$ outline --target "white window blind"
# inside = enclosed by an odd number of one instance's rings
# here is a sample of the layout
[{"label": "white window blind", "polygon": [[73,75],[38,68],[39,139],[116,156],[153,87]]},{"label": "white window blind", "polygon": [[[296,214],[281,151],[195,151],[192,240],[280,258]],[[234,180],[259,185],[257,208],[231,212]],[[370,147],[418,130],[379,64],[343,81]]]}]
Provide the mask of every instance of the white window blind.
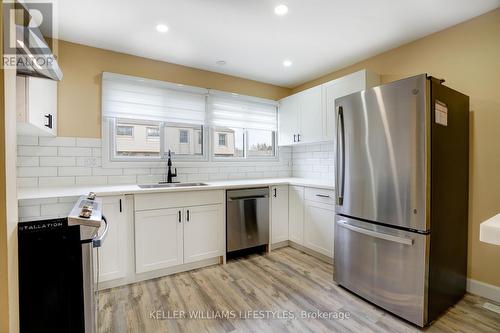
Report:
[{"label": "white window blind", "polygon": [[162,121],[177,123],[184,123],[205,125],[206,95],[208,90],[200,88],[182,86],[160,81],[144,79],[123,75],[111,73],[103,73],[102,80],[102,113],[103,117],[110,117],[132,119],[138,119]]},{"label": "white window blind", "polygon": [[210,91],[209,100],[209,109],[210,125],[217,127],[227,127],[270,130],[277,131],[277,102],[254,98],[249,98],[245,96],[230,96],[226,93],[221,94]]}]

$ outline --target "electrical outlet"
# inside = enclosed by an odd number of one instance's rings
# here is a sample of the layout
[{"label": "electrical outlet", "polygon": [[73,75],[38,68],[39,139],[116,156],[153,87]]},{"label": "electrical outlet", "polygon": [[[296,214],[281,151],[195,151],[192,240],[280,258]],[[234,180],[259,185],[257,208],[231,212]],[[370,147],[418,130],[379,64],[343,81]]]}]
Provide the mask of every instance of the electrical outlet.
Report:
[{"label": "electrical outlet", "polygon": [[84,159],[84,166],[87,167],[96,167],[98,165],[98,161],[96,157],[88,157]]}]

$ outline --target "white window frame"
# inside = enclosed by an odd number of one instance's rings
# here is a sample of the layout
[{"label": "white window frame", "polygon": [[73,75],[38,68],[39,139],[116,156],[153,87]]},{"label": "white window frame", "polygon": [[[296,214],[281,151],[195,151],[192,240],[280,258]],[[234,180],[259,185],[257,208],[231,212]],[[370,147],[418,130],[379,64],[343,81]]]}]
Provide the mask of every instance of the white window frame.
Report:
[{"label": "white window frame", "polygon": [[211,127],[210,131],[211,151],[210,153],[211,161],[219,163],[228,162],[275,162],[280,160],[279,155],[279,150],[277,144],[277,131],[274,131],[274,143],[273,148],[274,156],[254,156],[248,157],[248,129],[243,129],[243,141],[244,151],[242,157],[228,157],[216,156],[214,155],[215,149],[215,129]]}]

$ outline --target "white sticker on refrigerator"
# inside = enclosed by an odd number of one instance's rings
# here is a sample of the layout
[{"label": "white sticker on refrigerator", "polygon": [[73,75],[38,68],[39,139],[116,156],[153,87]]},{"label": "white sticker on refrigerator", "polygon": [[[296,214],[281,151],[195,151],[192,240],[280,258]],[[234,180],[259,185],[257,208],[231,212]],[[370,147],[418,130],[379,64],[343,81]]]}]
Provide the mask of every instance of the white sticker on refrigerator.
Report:
[{"label": "white sticker on refrigerator", "polygon": [[436,100],[435,107],[435,122],[440,125],[447,126],[448,122],[448,109],[446,104],[438,100]]}]

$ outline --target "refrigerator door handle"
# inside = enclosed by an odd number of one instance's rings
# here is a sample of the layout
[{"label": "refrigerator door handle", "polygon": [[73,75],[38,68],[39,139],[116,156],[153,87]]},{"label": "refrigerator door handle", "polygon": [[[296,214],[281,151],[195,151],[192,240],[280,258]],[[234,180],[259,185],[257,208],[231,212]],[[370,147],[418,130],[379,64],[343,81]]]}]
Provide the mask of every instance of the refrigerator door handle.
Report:
[{"label": "refrigerator door handle", "polygon": [[372,230],[366,229],[349,224],[344,220],[340,220],[336,222],[340,226],[350,230],[356,232],[369,236],[389,241],[411,246],[414,242],[414,240],[410,238],[405,238],[378,232]]},{"label": "refrigerator door handle", "polygon": [[[343,205],[344,194],[345,182],[345,139],[344,124],[343,107],[339,105],[338,110],[338,115],[337,138],[337,148],[339,148],[339,134],[340,132],[341,146],[341,160],[339,164],[339,153],[337,149],[337,167],[341,166],[340,190],[338,197],[338,205]],[[340,126],[340,131],[339,129]]]}]

